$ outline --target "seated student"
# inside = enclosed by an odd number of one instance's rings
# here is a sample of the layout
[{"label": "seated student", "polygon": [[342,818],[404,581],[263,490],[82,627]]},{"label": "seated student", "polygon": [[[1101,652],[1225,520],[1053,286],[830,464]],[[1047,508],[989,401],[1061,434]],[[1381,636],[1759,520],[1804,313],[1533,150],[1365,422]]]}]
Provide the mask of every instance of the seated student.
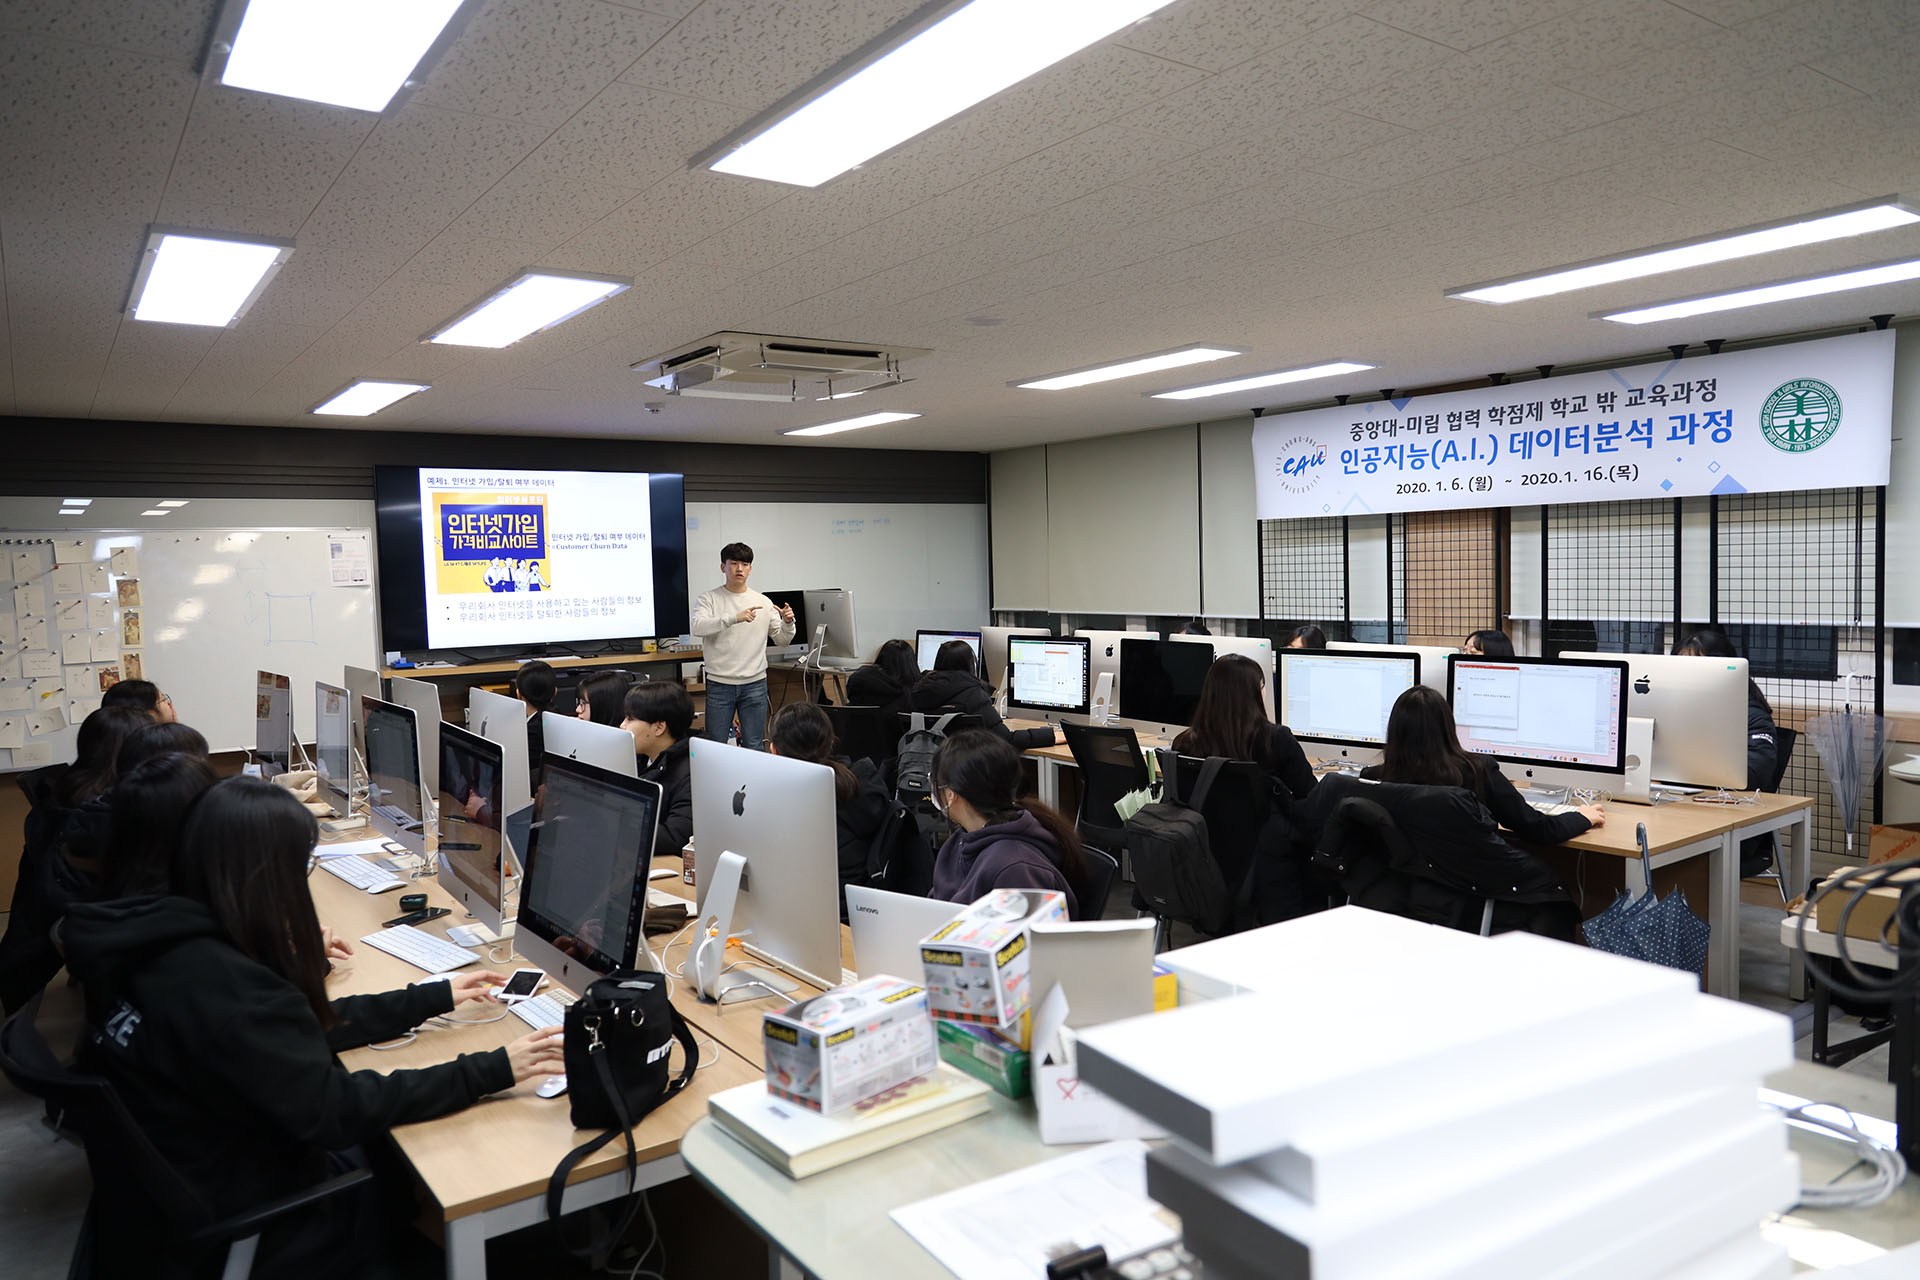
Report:
[{"label": "seated student", "polygon": [[872,706],[880,708],[883,738],[890,740],[898,736],[897,713],[912,710],[912,692],[921,676],[915,646],[902,639],[891,639],[882,644],[876,652],[871,663],[852,672],[847,679],[846,689],[848,704],[859,706]]},{"label": "seated student", "polygon": [[144,712],[159,723],[176,722],[177,716],[170,698],[149,680],[124,680],[113,684],[101,697],[101,708],[128,707]]},{"label": "seated student", "polygon": [[978,678],[976,652],[966,640],[955,639],[943,643],[936,652],[934,668],[920,676],[910,695],[911,708],[925,712],[947,707],[978,718],[982,727],[999,735],[1019,751],[1063,743],[1065,734],[1055,725],[1015,731],[1007,728],[994,707],[992,689]]},{"label": "seated student", "polygon": [[1504,631],[1496,629],[1483,629],[1468,633],[1460,647],[1460,652],[1465,655],[1494,657],[1499,658],[1516,656],[1511,640]]},{"label": "seated student", "polygon": [[1398,696],[1390,713],[1382,762],[1363,770],[1360,777],[1388,782],[1463,787],[1478,797],[1499,823],[1528,844],[1558,844],[1604,824],[1606,815],[1600,805],[1583,805],[1563,814],[1549,815],[1530,806],[1489,757],[1468,754],[1461,748],[1452,711],[1444,695],[1418,684]]},{"label": "seated student", "polygon": [[1225,654],[1215,659],[1205,677],[1191,725],[1173,740],[1173,749],[1184,755],[1198,757],[1216,756],[1259,763],[1297,798],[1304,798],[1316,783],[1312,767],[1290,729],[1267,719],[1263,698],[1264,678],[1258,663],[1240,654]]},{"label": "seated student", "polygon": [[119,888],[102,880],[113,848],[112,817],[114,799],[127,775],[148,760],[168,754],[187,754],[204,762],[209,754],[208,744],[199,732],[174,720],[140,724],[121,741],[114,761],[115,787],[80,808],[63,827],[58,845],[61,856],[76,875],[76,883],[84,886],[84,895],[94,900],[125,895]]},{"label": "seated student", "polygon": [[622,723],[625,693],[632,683],[631,677],[621,673],[602,673],[585,678],[578,686],[574,714],[579,719],[616,727]]},{"label": "seated student", "polygon": [[1327,646],[1327,638],[1322,628],[1313,624],[1305,624],[1295,629],[1285,647],[1290,649],[1307,650],[1325,650]]},{"label": "seated student", "polygon": [[1212,631],[1197,619],[1182,624],[1174,634],[1212,636]]},{"label": "seated student", "polygon": [[220,779],[204,752],[182,751],[152,754],[124,767],[109,800],[109,824],[95,900],[104,901],[166,893],[180,852],[180,840],[190,809]]},{"label": "seated student", "polygon": [[[839,885],[868,884],[867,865],[870,852],[890,810],[890,798],[874,761],[864,759],[850,763],[838,755],[831,722],[819,706],[809,701],[786,704],[775,716],[769,730],[769,750],[777,755],[831,767],[835,777]],[[844,892],[840,893],[842,919],[846,916]]]},{"label": "seated student", "polygon": [[51,933],[73,900],[93,892],[85,866],[69,860],[66,850],[69,843],[94,848],[107,821],[107,796],[116,778],[116,760],[122,741],[133,731],[153,723],[147,714],[124,706],[93,711],[83,720],[76,738],[76,761],[58,774],[34,801],[26,823],[25,839],[5,933],[0,936],[0,1005],[9,1016],[43,989],[63,965]]},{"label": "seated student", "polygon": [[1018,795],[1023,778],[1019,754],[1005,737],[986,730],[966,730],[947,738],[935,754],[931,774],[933,803],[960,828],[944,843],[936,858],[929,897],[967,904],[993,890],[1007,888],[1056,890],[1065,894],[1069,915],[1079,919],[1079,896],[1087,885],[1086,855],[1071,821],[1034,799]]},{"label": "seated student", "polygon": [[540,784],[544,755],[544,729],[542,713],[552,710],[557,693],[558,683],[552,666],[536,658],[521,665],[510,682],[509,692],[527,705],[529,751],[530,787],[536,790]]},{"label": "seated student", "polygon": [[[1746,790],[1758,790],[1769,785],[1778,766],[1777,729],[1769,701],[1754,680],[1749,679],[1747,719],[1748,740]],[[1699,627],[1673,650],[1674,655],[1725,658],[1738,657],[1729,637],[1719,627]],[[1774,849],[1773,836],[1752,837],[1742,842],[1740,852],[1740,873],[1743,878],[1761,873],[1772,864]]]},{"label": "seated student", "polygon": [[[306,882],[317,833],[314,818],[285,790],[258,779],[235,776],[213,786],[194,803],[180,839],[170,894],[78,905],[67,919],[67,945],[92,1007],[103,1011],[82,1047],[84,1068],[108,1077],[139,1127],[215,1215],[227,1216],[302,1189],[359,1160],[349,1149],[375,1143],[394,1125],[422,1121],[462,1109],[486,1095],[563,1069],[558,1028],[535,1032],[498,1049],[419,1069],[349,1072],[334,1059],[334,1050],[389,1039],[492,989],[499,977],[474,971],[377,995],[327,999],[328,948]],[[375,1185],[373,1194],[356,1203],[331,1202],[262,1238],[255,1275],[333,1277],[368,1273],[368,1253],[383,1243],[357,1218],[374,1207],[412,1204],[410,1188]],[[118,1205],[109,1229],[95,1233],[96,1267],[102,1274],[198,1275],[207,1261],[160,1222],[131,1220]]]},{"label": "seated student", "polygon": [[147,760],[163,754],[182,753],[205,759],[210,755],[209,744],[200,732],[175,720],[155,722],[136,729],[121,742],[115,761],[116,776],[121,779],[131,770]]},{"label": "seated student", "polygon": [[695,712],[691,696],[679,681],[660,680],[635,683],[624,695],[622,726],[635,738],[636,753],[642,760],[638,777],[660,784],[663,793],[656,824],[655,856],[680,853],[693,831],[693,801],[691,785],[690,736]]}]

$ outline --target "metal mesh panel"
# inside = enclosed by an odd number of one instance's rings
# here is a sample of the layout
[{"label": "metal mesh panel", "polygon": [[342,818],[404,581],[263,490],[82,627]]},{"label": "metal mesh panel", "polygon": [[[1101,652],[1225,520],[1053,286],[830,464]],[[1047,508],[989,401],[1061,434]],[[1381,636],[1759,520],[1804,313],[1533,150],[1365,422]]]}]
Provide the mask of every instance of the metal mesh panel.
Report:
[{"label": "metal mesh panel", "polygon": [[1563,650],[1663,652],[1670,642],[1666,625],[1675,615],[1676,565],[1674,506],[1668,499],[1559,505],[1545,509],[1547,619],[1543,651],[1550,656]]},{"label": "metal mesh panel", "polygon": [[1500,587],[1504,573],[1497,515],[1491,510],[1410,512],[1396,519],[1394,616],[1396,635],[1414,643],[1453,644],[1471,631],[1501,626]]},{"label": "metal mesh panel", "polygon": [[1334,517],[1260,521],[1260,541],[1262,618],[1268,619],[1307,619],[1322,623],[1346,617],[1346,547],[1341,519]]}]

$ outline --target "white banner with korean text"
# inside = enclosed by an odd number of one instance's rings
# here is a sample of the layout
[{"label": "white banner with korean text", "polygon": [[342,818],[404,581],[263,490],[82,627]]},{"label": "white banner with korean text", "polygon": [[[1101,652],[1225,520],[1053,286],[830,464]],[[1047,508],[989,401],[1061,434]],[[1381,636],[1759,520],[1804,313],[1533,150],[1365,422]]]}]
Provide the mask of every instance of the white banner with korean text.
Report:
[{"label": "white banner with korean text", "polygon": [[1262,417],[1254,428],[1258,518],[1265,519],[1886,485],[1889,479],[1894,332],[1878,331],[1485,388]]}]

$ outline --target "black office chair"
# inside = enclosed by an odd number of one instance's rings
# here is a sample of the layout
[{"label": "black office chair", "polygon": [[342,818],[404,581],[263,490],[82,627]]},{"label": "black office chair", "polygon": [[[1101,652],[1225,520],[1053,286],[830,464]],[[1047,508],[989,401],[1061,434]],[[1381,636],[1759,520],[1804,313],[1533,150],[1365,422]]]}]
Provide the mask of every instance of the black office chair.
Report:
[{"label": "black office chair", "polygon": [[[1765,836],[1755,837],[1743,843],[1743,853],[1747,846],[1766,842],[1762,847],[1770,851],[1770,864],[1746,878],[1772,879],[1785,906],[1790,899],[1789,890],[1784,878],[1786,861],[1779,831]],[[1774,766],[1771,776],[1759,790],[1768,794],[1777,794],[1784,780],[1799,735],[1797,731],[1777,726],[1775,732],[1776,753]]]},{"label": "black office chair", "polygon": [[0,1026],[0,1072],[19,1089],[50,1104],[60,1121],[84,1136],[93,1188],[68,1275],[70,1280],[136,1275],[156,1251],[191,1250],[225,1254],[221,1280],[239,1280],[250,1275],[261,1233],[291,1215],[351,1190],[372,1179],[369,1169],[353,1170],[225,1219],[218,1218],[143,1133],[107,1080],[65,1067],[56,1060],[34,1026],[37,1000]]},{"label": "black office chair", "polygon": [[1080,772],[1080,804],[1075,824],[1084,841],[1117,854],[1124,846],[1123,821],[1115,809],[1116,802],[1128,793],[1148,787],[1148,772],[1133,727],[1099,727],[1063,722],[1066,743]]},{"label": "black office chair", "polygon": [[1086,868],[1086,881],[1083,894],[1078,899],[1078,919],[1086,921],[1097,921],[1103,918],[1112,887],[1119,874],[1120,864],[1113,854],[1092,845],[1084,845]]},{"label": "black office chair", "polygon": [[[1272,809],[1272,778],[1264,767],[1251,761],[1228,761],[1217,777],[1200,812],[1207,825],[1210,848],[1234,907],[1233,915],[1224,932],[1234,932],[1251,924],[1250,875],[1255,849]],[[1169,747],[1157,751],[1164,778],[1170,756],[1176,761],[1173,771],[1178,783],[1173,799],[1188,803],[1206,760],[1174,753]],[[1160,926],[1157,948],[1170,944],[1170,924],[1181,923],[1207,934],[1217,922],[1156,917]],[[1148,905],[1136,890],[1132,901],[1136,910],[1147,912]]]},{"label": "black office chair", "polygon": [[889,743],[882,722],[882,708],[875,706],[822,705],[822,709],[830,721],[840,753],[850,759],[867,759],[882,762],[892,757],[899,734]]}]

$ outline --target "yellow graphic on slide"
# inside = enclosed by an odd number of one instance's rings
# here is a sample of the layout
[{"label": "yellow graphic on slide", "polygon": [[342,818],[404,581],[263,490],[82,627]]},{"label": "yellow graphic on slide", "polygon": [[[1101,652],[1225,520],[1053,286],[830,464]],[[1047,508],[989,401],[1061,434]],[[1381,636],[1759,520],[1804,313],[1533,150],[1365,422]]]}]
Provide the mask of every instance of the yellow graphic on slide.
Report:
[{"label": "yellow graphic on slide", "polygon": [[433,492],[432,498],[436,535],[436,586],[440,595],[542,592],[552,590],[548,539],[546,493],[524,491]]}]

